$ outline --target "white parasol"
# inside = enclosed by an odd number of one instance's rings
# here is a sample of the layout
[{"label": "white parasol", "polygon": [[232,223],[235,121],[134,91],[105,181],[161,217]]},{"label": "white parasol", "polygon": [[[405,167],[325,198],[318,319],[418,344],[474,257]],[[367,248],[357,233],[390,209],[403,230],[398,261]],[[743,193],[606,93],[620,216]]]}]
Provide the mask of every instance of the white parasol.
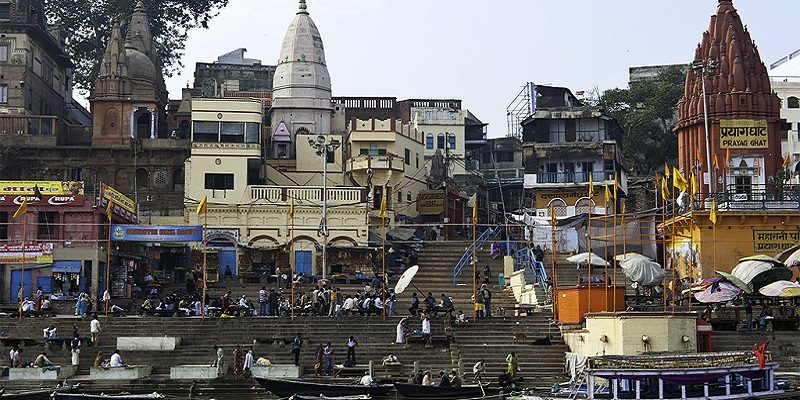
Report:
[{"label": "white parasol", "polygon": [[574,255],[567,258],[567,261],[581,265],[585,265],[589,264],[597,266],[607,266],[608,264],[603,258],[598,255],[594,253],[583,252]]},{"label": "white parasol", "polygon": [[420,268],[416,264],[407,269],[403,273],[396,284],[394,290],[396,294],[400,294],[404,292],[406,288],[410,285],[412,280]]},{"label": "white parasol", "polygon": [[620,262],[620,267],[628,278],[632,281],[644,286],[650,286],[658,284],[662,282],[665,276],[664,271],[659,264],[643,256],[633,257]]}]

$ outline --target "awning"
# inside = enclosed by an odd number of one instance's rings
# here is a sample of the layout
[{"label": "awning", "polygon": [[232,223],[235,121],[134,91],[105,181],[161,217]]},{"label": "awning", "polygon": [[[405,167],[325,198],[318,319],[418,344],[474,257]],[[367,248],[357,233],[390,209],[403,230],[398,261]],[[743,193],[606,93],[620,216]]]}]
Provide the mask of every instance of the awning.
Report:
[{"label": "awning", "polygon": [[387,237],[391,237],[399,240],[406,241],[414,237],[415,229],[411,228],[406,228],[396,227],[386,232]]},{"label": "awning", "polygon": [[57,273],[81,273],[81,261],[54,261],[52,268],[52,272]]}]

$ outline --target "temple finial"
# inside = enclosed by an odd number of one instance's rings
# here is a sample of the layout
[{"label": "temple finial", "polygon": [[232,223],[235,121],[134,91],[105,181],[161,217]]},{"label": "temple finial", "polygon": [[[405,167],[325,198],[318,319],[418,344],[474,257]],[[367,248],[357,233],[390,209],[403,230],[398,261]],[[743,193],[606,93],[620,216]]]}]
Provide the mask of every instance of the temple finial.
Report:
[{"label": "temple finial", "polygon": [[299,14],[308,14],[306,0],[300,0],[299,3],[299,11],[296,13]]}]

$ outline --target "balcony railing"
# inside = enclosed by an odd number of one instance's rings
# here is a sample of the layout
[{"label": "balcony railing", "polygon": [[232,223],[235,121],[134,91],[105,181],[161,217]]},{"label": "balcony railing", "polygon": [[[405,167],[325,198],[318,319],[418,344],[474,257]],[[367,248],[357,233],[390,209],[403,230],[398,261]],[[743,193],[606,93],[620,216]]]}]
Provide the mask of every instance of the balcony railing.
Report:
[{"label": "balcony railing", "polygon": [[391,155],[380,155],[376,156],[364,155],[361,155],[351,158],[347,162],[347,172],[364,172],[370,169],[375,170],[391,170],[400,172],[404,172],[405,162],[402,157]]},{"label": "balcony railing", "polygon": [[0,134],[33,135],[52,135],[65,134],[67,129],[67,124],[57,117],[51,116],[10,115],[0,115]]},{"label": "balcony railing", "polygon": [[[323,191],[322,187],[272,186],[250,186],[249,188],[251,201],[257,201],[261,200],[271,203],[275,203],[289,205],[293,199],[296,205],[322,205],[323,196],[322,195]],[[328,205],[346,205],[362,203],[366,201],[366,189],[358,187],[329,187],[327,190],[327,199]]]},{"label": "balcony railing", "polygon": [[[571,183],[584,183],[589,182],[589,176],[590,172],[540,172],[536,174],[537,177],[536,182],[540,184]],[[596,171],[591,173],[593,182],[601,182],[607,180],[612,180],[615,173],[614,171]]]},{"label": "balcony railing", "polygon": [[487,182],[495,182],[498,180],[502,182],[522,182],[524,178],[525,172],[523,168],[511,168],[509,169],[499,169],[495,170],[491,169],[486,169],[480,170]]},{"label": "balcony railing", "polygon": [[762,185],[750,187],[737,187],[732,185],[724,191],[712,193],[711,195],[704,198],[696,195],[692,200],[692,206],[694,210],[710,210],[712,199],[715,202],[719,211],[753,211],[776,210],[800,210],[800,185],[789,185],[778,191],[774,191],[768,190]]}]

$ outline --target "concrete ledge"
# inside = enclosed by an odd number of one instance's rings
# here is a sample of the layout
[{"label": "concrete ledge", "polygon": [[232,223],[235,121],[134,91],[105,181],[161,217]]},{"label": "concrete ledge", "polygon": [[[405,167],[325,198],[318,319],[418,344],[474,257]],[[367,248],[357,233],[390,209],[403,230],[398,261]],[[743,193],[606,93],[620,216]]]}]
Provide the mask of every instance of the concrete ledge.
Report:
[{"label": "concrete ledge", "polygon": [[269,366],[261,366],[255,365],[252,369],[252,373],[253,377],[264,378],[299,378],[302,374],[302,366],[296,366],[292,364],[277,364]]},{"label": "concrete ledge", "polygon": [[180,343],[180,338],[176,337],[117,337],[117,349],[124,351],[174,351]]},{"label": "concrete ledge", "polygon": [[62,380],[75,375],[77,368],[76,366],[69,365],[65,366],[60,366],[59,370],[48,370],[46,371],[42,368],[15,368],[9,369],[9,380],[28,380],[32,381],[51,380]]},{"label": "concrete ledge", "polygon": [[133,366],[110,368],[102,368],[92,367],[90,371],[90,378],[93,380],[132,380],[149,377],[152,372],[152,366],[146,365],[136,365],[138,366]]},{"label": "concrete ledge", "polygon": [[170,379],[177,380],[192,380],[196,379],[201,380],[212,380],[217,378],[217,367],[213,367],[206,365],[178,365],[170,368]]}]

